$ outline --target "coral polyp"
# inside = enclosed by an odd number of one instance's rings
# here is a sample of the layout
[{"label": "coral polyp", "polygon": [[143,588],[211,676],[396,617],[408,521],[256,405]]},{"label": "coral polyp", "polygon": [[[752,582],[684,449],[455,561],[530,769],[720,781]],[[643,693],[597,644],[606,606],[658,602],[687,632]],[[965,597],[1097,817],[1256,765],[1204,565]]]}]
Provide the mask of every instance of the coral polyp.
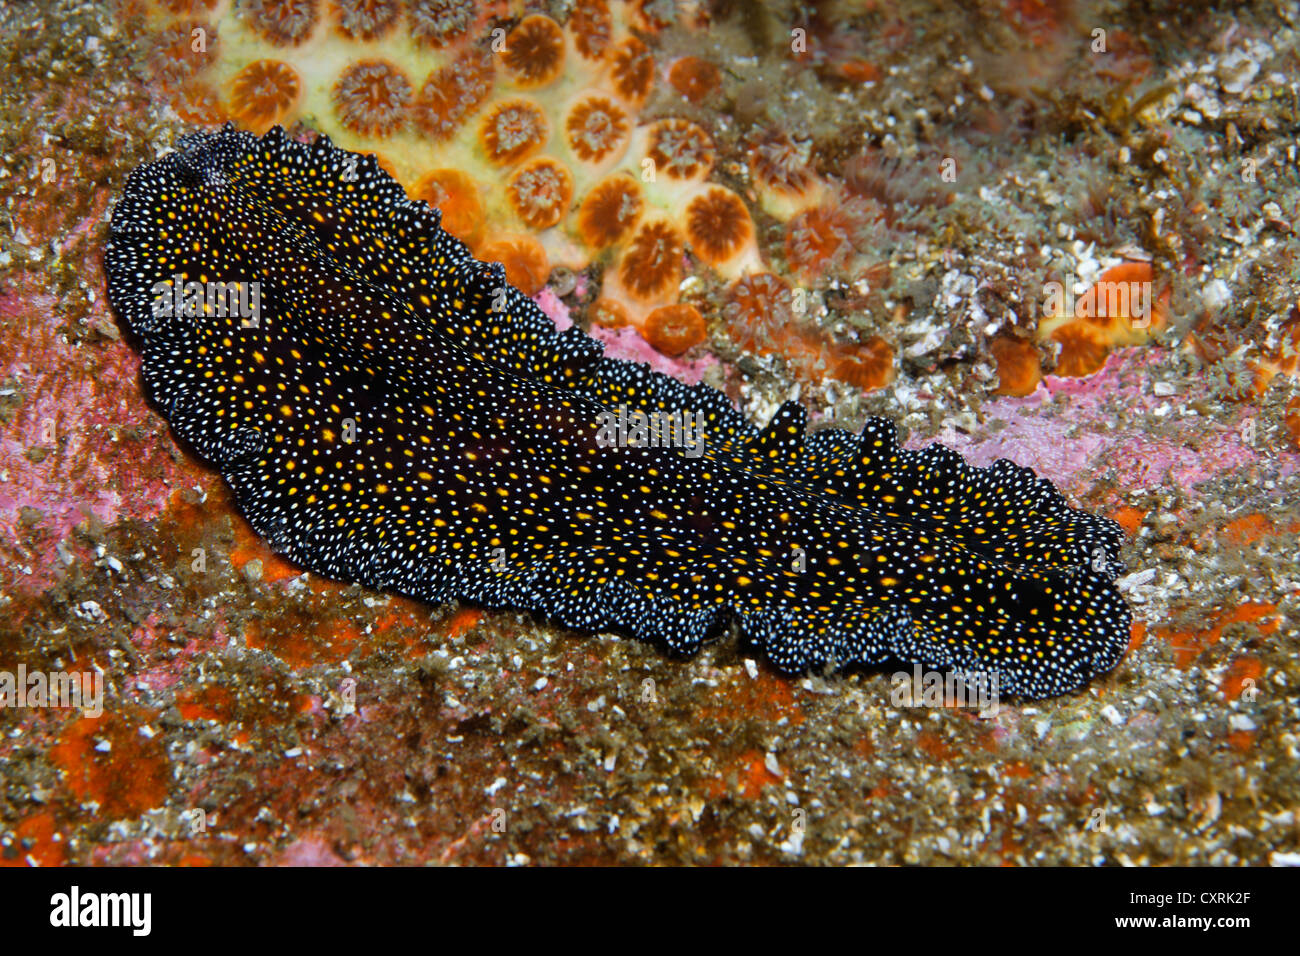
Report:
[{"label": "coral polyp", "polygon": [[507,73],[516,85],[526,88],[547,84],[557,78],[563,68],[565,51],[564,36],[558,24],[548,16],[535,14],[524,18],[509,34],[502,54]]},{"label": "coral polyp", "polygon": [[645,337],[655,349],[665,355],[676,356],[703,342],[707,331],[702,314],[692,305],[679,303],[656,308],[649,313],[644,324]]},{"label": "coral polyp", "polygon": [[562,164],[550,157],[539,157],[524,164],[511,175],[507,188],[508,198],[516,213],[526,224],[535,229],[545,229],[558,224],[567,212],[573,197],[574,185],[572,176]]},{"label": "coral polyp", "polygon": [[785,243],[787,259],[790,269],[807,277],[835,270],[842,265],[855,248],[856,224],[847,207],[842,205],[823,204],[798,214],[789,222]]},{"label": "coral polyp", "polygon": [[588,60],[599,61],[604,57],[612,44],[613,30],[613,19],[606,0],[577,0],[569,19],[568,26],[574,37],[575,47],[580,55]]},{"label": "coral polyp", "polygon": [[797,213],[815,205],[822,197],[821,181],[809,167],[800,147],[786,134],[779,132],[769,132],[759,137],[749,148],[749,167],[759,187],[760,202],[770,214],[781,220],[788,220]]},{"label": "coral polyp", "polygon": [[[177,113],[184,121],[197,124],[213,125],[225,121],[229,116],[222,107],[217,91],[206,83],[194,82],[187,85],[177,93],[173,99],[173,106]],[[256,120],[244,121],[250,129],[257,129]]]},{"label": "coral polyp", "polygon": [[336,27],[342,36],[355,40],[368,41],[388,35],[401,19],[403,5],[401,0],[331,0],[330,5]]},{"label": "coral polyp", "polygon": [[710,136],[695,123],[682,119],[667,119],[655,123],[650,130],[647,155],[655,164],[656,173],[662,173],[672,178],[683,180],[705,178],[712,166],[714,154]]},{"label": "coral polyp", "polygon": [[1098,372],[1103,367],[1110,352],[1110,345],[1099,337],[1089,333],[1083,326],[1071,325],[1060,329],[1053,333],[1052,339],[1061,346],[1054,374],[1067,377],[1084,377]]},{"label": "coral polyp", "polygon": [[472,246],[481,238],[484,226],[484,207],[476,183],[468,174],[456,169],[440,169],[431,171],[420,178],[410,190],[410,197],[423,200],[442,211],[442,226],[455,237]]},{"label": "coral polyp", "polygon": [[794,376],[804,381],[818,383],[829,377],[849,384],[863,392],[885,387],[894,377],[894,350],[882,336],[870,336],[861,342],[839,342],[805,317],[797,306],[794,291],[784,279],[770,273],[744,275],[732,288],[722,312],[724,327],[731,339],[744,349],[764,355],[780,356]]},{"label": "coral polyp", "polygon": [[249,24],[268,41],[278,46],[292,46],[304,42],[311,34],[317,25],[320,14],[320,0],[249,0],[240,7],[241,14]]},{"label": "coral polyp", "polygon": [[857,347],[831,344],[813,339],[813,353],[823,351],[829,354],[829,374],[862,391],[873,391],[886,387],[894,378],[894,352],[888,342],[880,336],[872,336]]},{"label": "coral polyp", "polygon": [[585,243],[595,251],[620,242],[636,223],[644,206],[643,194],[639,183],[628,174],[613,174],[595,186],[583,201],[578,214],[578,229]]},{"label": "coral polyp", "polygon": [[479,17],[476,0],[411,0],[407,8],[410,36],[418,43],[437,48],[445,47],[467,36]]},{"label": "coral polyp", "polygon": [[791,324],[794,319],[792,288],[785,280],[771,273],[764,272],[743,277],[730,290],[727,302],[722,311],[727,331],[733,340],[747,350],[756,351],[763,347],[771,331]]},{"label": "coral polyp", "polygon": [[483,105],[491,94],[493,83],[493,70],[490,56],[476,49],[469,49],[459,59],[432,72],[422,87],[416,100],[413,113],[416,124],[423,133],[437,140],[446,140],[455,136],[469,117]]},{"label": "coral polyp", "polygon": [[681,278],[684,243],[679,231],[665,220],[658,219],[642,224],[632,235],[619,266],[618,276],[622,284],[633,296],[646,301],[664,297],[676,288]]},{"label": "coral polyp", "polygon": [[361,136],[374,137],[387,137],[401,129],[408,119],[412,98],[412,88],[409,80],[393,65],[381,60],[366,60],[352,65],[340,77],[333,90],[334,106],[340,120],[345,127]]},{"label": "coral polyp", "polygon": [[754,228],[745,204],[736,194],[722,186],[711,186],[689,202],[685,215],[687,237],[695,254],[711,265],[719,266],[739,255],[753,240]]},{"label": "coral polyp", "polygon": [[[153,37],[149,47],[148,66],[163,88],[172,91],[181,91],[193,83],[200,62],[194,55],[193,46],[195,41],[190,26],[183,24],[168,24]],[[213,42],[217,38],[214,29],[205,26],[205,43]]]},{"label": "coral polyp", "polygon": [[588,311],[588,316],[592,322],[603,327],[615,329],[627,326],[630,321],[627,309],[620,303],[612,299],[603,297],[593,302]]},{"label": "coral polyp", "polygon": [[640,105],[648,96],[653,86],[655,66],[653,57],[645,44],[635,37],[627,37],[614,45],[610,54],[611,74],[616,92],[628,102]]},{"label": "coral polyp", "polygon": [[709,61],[693,56],[685,56],[676,60],[669,69],[668,78],[669,82],[678,92],[692,103],[701,104],[721,87],[721,74],[718,68]]},{"label": "coral polyp", "polygon": [[1038,325],[1039,341],[1052,341],[1060,346],[1055,374],[1070,377],[1082,377],[1100,371],[1113,347],[1144,344],[1166,325],[1168,289],[1156,295],[1154,288],[1154,270],[1149,262],[1123,262],[1102,272],[1092,286],[1079,296],[1072,310],[1063,286],[1060,293],[1049,297],[1047,313]]},{"label": "coral polyp", "polygon": [[810,184],[812,176],[793,141],[783,134],[774,134],[763,138],[753,146],[751,154],[751,167],[756,178],[761,185],[790,194],[802,192]]},{"label": "coral polyp", "polygon": [[504,267],[507,281],[526,295],[535,295],[546,283],[550,269],[547,254],[539,242],[534,237],[523,235],[504,235],[481,244],[479,254],[484,261],[501,263]]},{"label": "coral polyp", "polygon": [[498,165],[506,165],[516,163],[543,146],[549,135],[547,120],[542,110],[535,103],[525,100],[510,100],[499,104],[484,118],[481,130],[481,142],[489,160]]},{"label": "coral polyp", "polygon": [[995,394],[1015,396],[1024,396],[1032,393],[1037,387],[1042,378],[1041,363],[1037,348],[1030,342],[1010,336],[1001,336],[990,343],[990,350],[996,362],[999,381]]},{"label": "coral polyp", "polygon": [[280,122],[296,103],[301,93],[301,81],[296,71],[286,63],[276,60],[263,59],[252,62],[239,72],[232,81],[230,113],[253,131],[263,132]]},{"label": "coral polyp", "polygon": [[565,136],[568,146],[577,157],[585,162],[599,163],[613,156],[626,142],[628,130],[628,117],[626,112],[607,96],[591,95],[578,102],[570,111],[565,123]]}]

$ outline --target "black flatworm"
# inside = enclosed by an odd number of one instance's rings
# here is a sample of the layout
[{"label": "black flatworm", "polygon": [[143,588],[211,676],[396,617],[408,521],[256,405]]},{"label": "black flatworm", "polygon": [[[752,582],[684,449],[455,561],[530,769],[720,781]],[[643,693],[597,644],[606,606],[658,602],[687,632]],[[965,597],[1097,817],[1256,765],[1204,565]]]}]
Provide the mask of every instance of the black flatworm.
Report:
[{"label": "black flatworm", "polygon": [[[182,138],[176,151],[133,172],[113,215],[106,265],[109,299],[139,338],[147,389],[176,432],[221,471],[253,527],[293,562],[325,575],[436,602],[457,598],[489,607],[526,609],[576,629],[630,633],[680,652],[694,651],[729,619],[783,671],[901,661],[998,678],[1001,693],[1032,697],[1060,694],[1115,666],[1129,642],[1130,612],[1113,586],[1123,534],[1116,522],[1070,509],[1051,483],[1005,460],[977,469],[943,446],[903,451],[891,422],[873,418],[859,435],[831,428],[808,433],[805,410],[788,402],[762,430],[747,422],[720,393],[603,356],[602,347],[575,327],[560,333],[534,303],[506,284],[501,266],[477,261],[440,227],[440,213],[413,200],[367,156],[291,141],[277,128],[260,138],[229,129]],[[608,440],[614,410],[626,420],[661,412],[684,427],[703,425],[695,441]]]}]

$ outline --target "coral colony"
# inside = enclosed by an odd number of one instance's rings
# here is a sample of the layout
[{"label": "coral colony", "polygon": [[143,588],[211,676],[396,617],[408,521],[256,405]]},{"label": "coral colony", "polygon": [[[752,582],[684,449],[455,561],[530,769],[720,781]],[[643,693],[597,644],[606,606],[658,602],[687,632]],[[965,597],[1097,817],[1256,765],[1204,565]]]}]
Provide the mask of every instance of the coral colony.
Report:
[{"label": "coral colony", "polygon": [[[696,307],[678,304],[682,254],[687,248],[723,276],[735,277],[759,264],[753,222],[743,199],[709,177],[715,160],[712,140],[699,125],[681,117],[641,122],[638,116],[656,82],[657,62],[634,30],[655,26],[634,4],[579,3],[563,27],[546,14],[527,14],[508,29],[492,25],[507,5],[463,0],[377,0],[336,4],[262,1],[233,6],[223,0],[176,14],[167,3],[151,12],[160,36],[155,64],[182,116],[204,124],[228,118],[257,133],[302,119],[347,148],[372,153],[418,197],[444,210],[444,226],[483,259],[504,262],[510,282],[529,295],[537,291],[553,266],[581,269],[598,256],[610,261],[596,314],[612,325],[632,324],[660,349],[676,355],[704,340],[705,326]],[[698,100],[716,86],[716,67],[683,57],[671,66],[670,80]],[[784,198],[790,176],[813,177],[796,168],[771,188]],[[798,208],[797,200],[784,204],[789,215]]]}]

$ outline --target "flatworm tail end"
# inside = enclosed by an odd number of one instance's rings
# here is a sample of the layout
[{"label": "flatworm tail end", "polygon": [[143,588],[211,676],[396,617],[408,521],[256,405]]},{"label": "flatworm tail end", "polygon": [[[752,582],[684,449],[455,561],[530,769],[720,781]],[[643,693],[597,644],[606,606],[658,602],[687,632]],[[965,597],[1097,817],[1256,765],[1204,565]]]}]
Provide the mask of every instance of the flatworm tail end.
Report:
[{"label": "flatworm tail end", "polygon": [[278,129],[259,137],[229,129],[182,138],[176,151],[133,172],[114,212],[105,263],[110,301],[140,339],[147,389],[176,431],[222,472],[250,523],[279,551],[312,571],[433,601],[461,598],[488,606],[524,608],[581,630],[619,630],[689,654],[731,620],[784,671],[906,662],[997,676],[1000,692],[1034,698],[1064,693],[1115,666],[1128,644],[1130,615],[1114,587],[1123,532],[1113,521],[1072,509],[1050,483],[1005,460],[977,469],[941,445],[905,451],[891,423],[873,418],[860,433],[809,429],[806,411],[787,403],[763,429],[748,422],[722,395],[613,358],[576,327],[560,333],[536,305],[506,283],[500,265],[479,262],[369,157],[290,140]]}]

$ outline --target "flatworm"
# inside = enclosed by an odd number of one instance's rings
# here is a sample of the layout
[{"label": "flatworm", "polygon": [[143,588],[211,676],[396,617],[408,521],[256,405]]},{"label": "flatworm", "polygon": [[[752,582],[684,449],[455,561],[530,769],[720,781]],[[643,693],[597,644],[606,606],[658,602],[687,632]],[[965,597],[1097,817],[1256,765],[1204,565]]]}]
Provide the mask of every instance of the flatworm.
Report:
[{"label": "flatworm", "polygon": [[[277,127],[260,138],[229,129],[181,138],[177,150],[132,172],[113,217],[105,263],[110,301],[136,335],[148,391],[177,434],[221,471],[252,526],[289,559],[314,572],[435,602],[459,599],[489,607],[524,609],[578,630],[623,632],[692,653],[730,621],[783,672],[901,662],[997,677],[1001,693],[1031,698],[1061,694],[1116,666],[1129,642],[1130,612],[1113,585],[1123,533],[1116,522],[1071,509],[1051,483],[1005,460],[977,469],[943,446],[904,451],[887,420],[871,419],[859,435],[831,428],[809,432],[804,408],[787,402],[764,429],[752,425],[720,394],[611,357],[579,328],[560,332],[533,302],[506,284],[501,266],[478,261],[440,226],[440,213],[408,196],[370,157],[290,140]],[[657,412],[702,425],[702,443],[603,440],[614,409],[625,418]]]}]

